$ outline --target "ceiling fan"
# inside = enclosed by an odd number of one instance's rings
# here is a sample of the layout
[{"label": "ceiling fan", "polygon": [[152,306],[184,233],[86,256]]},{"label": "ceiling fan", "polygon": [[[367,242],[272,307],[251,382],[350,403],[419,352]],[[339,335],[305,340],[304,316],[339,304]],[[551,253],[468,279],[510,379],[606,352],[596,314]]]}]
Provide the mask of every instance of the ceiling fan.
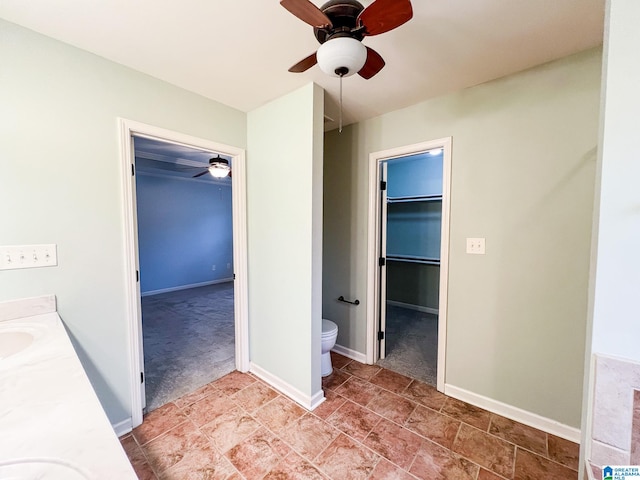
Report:
[{"label": "ceiling fan", "polygon": [[209,167],[203,171],[193,176],[192,178],[196,178],[204,175],[208,173],[212,175],[215,178],[223,178],[227,176],[231,177],[231,169],[229,165],[229,161],[218,154],[216,157],[212,157],[209,161]]},{"label": "ceiling fan", "polygon": [[365,79],[370,79],[385,66],[385,62],[377,52],[361,43],[364,37],[382,34],[400,26],[412,18],[413,12],[410,0],[376,0],[365,8],[358,0],[330,0],[319,8],[308,0],[281,0],[280,4],[291,13],[306,23],[314,27],[314,35],[321,45],[317,51],[292,66],[289,72],[302,73],[318,63],[323,72],[333,76],[344,77],[357,73]]}]

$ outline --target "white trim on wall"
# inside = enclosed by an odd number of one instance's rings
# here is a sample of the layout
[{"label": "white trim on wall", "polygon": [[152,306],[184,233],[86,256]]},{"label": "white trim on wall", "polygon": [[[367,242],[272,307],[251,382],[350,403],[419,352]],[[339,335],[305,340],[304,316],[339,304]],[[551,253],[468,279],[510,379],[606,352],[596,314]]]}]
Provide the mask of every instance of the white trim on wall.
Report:
[{"label": "white trim on wall", "polygon": [[250,372],[258,377],[277,390],[293,400],[308,410],[313,410],[325,401],[324,392],[322,389],[312,396],[307,395],[302,392],[285,381],[259,366],[254,363],[250,363]]},{"label": "white trim on wall", "polygon": [[557,436],[576,443],[580,443],[581,437],[581,433],[579,429],[569,426],[548,418],[539,415],[498,401],[466,390],[446,383],[444,393],[449,396],[518,422]]},{"label": "white trim on wall", "polygon": [[332,350],[333,351],[344,356],[361,363],[367,363],[367,359],[366,355],[338,344],[336,344]]},{"label": "white trim on wall", "polygon": [[142,297],[150,296],[177,291],[206,286],[217,284],[225,283],[233,281],[233,277],[229,277],[231,278],[226,278],[215,280],[191,284],[172,287],[143,292],[140,293]]},{"label": "white trim on wall", "polygon": [[233,246],[234,269],[235,351],[236,368],[243,373],[249,370],[248,316],[246,205],[246,167],[245,150],[135,121],[118,118],[121,148],[121,171],[123,202],[125,269],[125,280],[126,314],[129,327],[129,343],[131,402],[131,429],[142,423],[143,416],[144,394],[140,378],[143,370],[142,333],[140,295],[140,286],[135,274],[139,268],[135,184],[135,178],[132,174],[135,157],[132,136],[141,137],[170,142],[193,148],[216,152],[232,158],[233,173],[232,184]]},{"label": "white trim on wall", "polygon": [[377,331],[378,314],[377,307],[380,301],[378,256],[380,229],[379,223],[380,211],[379,199],[380,181],[380,163],[386,160],[417,154],[436,148],[443,148],[443,176],[441,248],[440,257],[440,278],[438,330],[437,389],[443,393],[445,386],[446,333],[448,290],[450,202],[452,136],[440,139],[374,152],[369,155],[369,205],[368,214],[367,301],[366,307],[367,325],[366,359],[368,364],[373,364],[379,356],[378,350]]}]

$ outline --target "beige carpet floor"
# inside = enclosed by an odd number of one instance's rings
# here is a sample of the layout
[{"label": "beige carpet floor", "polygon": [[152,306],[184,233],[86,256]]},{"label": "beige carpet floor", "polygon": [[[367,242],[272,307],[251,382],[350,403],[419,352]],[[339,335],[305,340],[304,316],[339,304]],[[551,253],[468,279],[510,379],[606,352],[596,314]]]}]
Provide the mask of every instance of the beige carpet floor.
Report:
[{"label": "beige carpet floor", "polygon": [[394,305],[387,305],[386,321],[387,325],[385,334],[386,344],[386,357],[376,363],[377,365],[435,386],[437,377],[437,372],[438,316]]},{"label": "beige carpet floor", "polygon": [[147,412],[151,411],[235,370],[234,295],[232,282],[219,284],[142,297],[143,337],[145,365],[145,385]]}]

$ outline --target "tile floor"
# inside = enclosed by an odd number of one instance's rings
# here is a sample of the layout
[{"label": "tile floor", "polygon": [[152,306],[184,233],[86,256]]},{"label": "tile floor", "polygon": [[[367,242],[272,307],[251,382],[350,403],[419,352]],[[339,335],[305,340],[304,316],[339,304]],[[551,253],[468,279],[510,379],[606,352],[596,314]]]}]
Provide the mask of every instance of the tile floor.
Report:
[{"label": "tile floor", "polygon": [[480,409],[441,394],[429,385],[376,366],[364,365],[333,353],[334,373],[323,381],[326,401],[312,412],[308,412],[253,375],[234,372],[150,413],[139,427],[120,440],[141,480],[188,479],[266,479],[373,479],[524,480],[577,479],[578,445]]}]

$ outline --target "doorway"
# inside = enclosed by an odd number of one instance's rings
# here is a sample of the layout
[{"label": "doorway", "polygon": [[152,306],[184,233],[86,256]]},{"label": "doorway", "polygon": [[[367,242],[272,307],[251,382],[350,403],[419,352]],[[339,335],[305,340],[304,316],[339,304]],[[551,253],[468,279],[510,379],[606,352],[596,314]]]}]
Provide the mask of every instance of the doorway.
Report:
[{"label": "doorway", "polygon": [[372,266],[369,277],[368,314],[368,361],[436,386],[439,390],[444,391],[444,363],[446,342],[450,184],[451,138],[447,138],[370,154],[369,258]]},{"label": "doorway", "polygon": [[231,160],[217,153],[144,137],[134,136],[138,250],[140,281],[144,362],[145,412],[149,412],[235,370],[234,347],[232,197],[231,176],[216,178],[210,175],[207,167],[210,159],[223,159],[233,167]]},{"label": "doorway", "polygon": [[[145,404],[145,385],[140,270],[136,183],[135,139],[147,139],[206,152],[215,152],[229,159],[233,169],[231,194],[233,242],[232,265],[231,277],[234,291],[233,316],[235,343],[235,368],[242,372],[248,371],[249,364],[247,302],[247,251],[246,228],[246,170],[244,150],[125,119],[120,119],[122,154],[123,201],[125,226],[126,294],[129,329],[129,346],[132,405],[131,427],[134,428],[142,423],[143,411]],[[226,268],[226,262],[221,267]]]}]

